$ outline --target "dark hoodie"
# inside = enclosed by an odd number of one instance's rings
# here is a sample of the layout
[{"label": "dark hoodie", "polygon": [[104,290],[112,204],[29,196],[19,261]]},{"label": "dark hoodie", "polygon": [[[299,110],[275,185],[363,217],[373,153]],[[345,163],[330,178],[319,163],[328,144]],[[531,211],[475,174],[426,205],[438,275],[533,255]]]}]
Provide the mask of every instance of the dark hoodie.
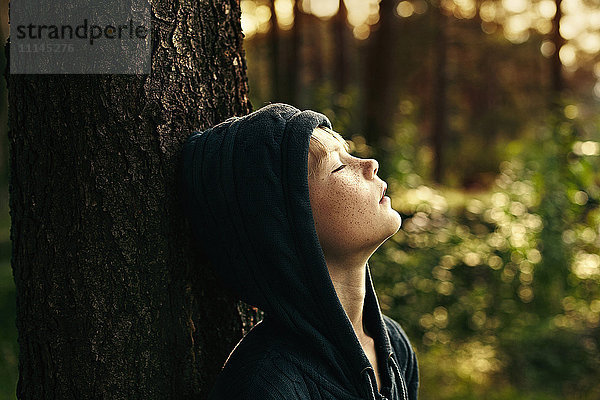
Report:
[{"label": "dark hoodie", "polygon": [[408,340],[400,325],[381,313],[373,286],[368,263],[366,267],[366,294],[363,312],[364,325],[375,342],[382,388],[378,393],[374,371],[335,292],[315,228],[309,199],[308,162],[309,137],[316,126],[332,127],[325,115],[311,111],[302,111],[285,104],[272,104],[243,117],[233,117],[203,132],[196,132],[188,138],[183,149],[182,188],[186,210],[201,245],[207,253],[214,269],[221,281],[244,301],[265,311],[265,318],[240,341],[230,355],[210,395],[210,399],[227,400],[250,399],[416,399],[418,384],[417,360]]}]

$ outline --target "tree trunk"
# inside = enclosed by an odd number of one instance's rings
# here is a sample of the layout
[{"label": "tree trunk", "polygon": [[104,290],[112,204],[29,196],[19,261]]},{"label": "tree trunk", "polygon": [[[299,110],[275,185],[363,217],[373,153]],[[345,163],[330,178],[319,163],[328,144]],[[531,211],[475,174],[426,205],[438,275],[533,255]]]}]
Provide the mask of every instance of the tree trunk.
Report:
[{"label": "tree trunk", "polygon": [[565,42],[560,33],[560,21],[562,17],[562,13],[561,6],[562,0],[555,0],[556,10],[555,16],[553,18],[552,23],[553,27],[551,35],[551,40],[555,47],[555,51],[551,58],[551,86],[552,94],[550,97],[551,103],[551,108],[557,106],[558,106],[559,98],[563,90],[562,63],[559,54],[561,48]]},{"label": "tree trunk", "polygon": [[10,118],[10,196],[12,265],[17,292],[17,321],[20,351],[18,393],[19,399],[205,399],[223,362],[242,333],[242,322],[233,298],[221,289],[198,249],[181,209],[176,189],[177,168],[181,144],[193,130],[205,128],[229,116],[246,114],[250,110],[241,32],[239,3],[234,0],[216,1],[165,0],[152,2],[153,41],[152,70],[151,75],[8,75]]},{"label": "tree trunk", "polygon": [[552,88],[555,96],[563,90],[562,68],[562,64],[559,55],[560,49],[564,44],[564,40],[560,33],[560,20],[562,17],[562,13],[561,6],[562,0],[555,0],[556,12],[552,22],[553,26],[552,35],[552,41],[555,47],[555,51],[551,59],[552,61]]},{"label": "tree trunk", "polygon": [[401,22],[395,14],[394,9],[396,2],[391,0],[380,0],[380,18],[378,24],[373,28],[376,29],[368,40],[365,73],[364,99],[365,121],[364,131],[367,143],[376,147],[381,138],[391,138],[395,112],[399,97],[397,90],[397,63],[399,59],[397,48],[399,37],[397,33],[397,24]]},{"label": "tree trunk", "polygon": [[348,40],[347,35],[348,31],[347,22],[347,9],[344,0],[339,0],[339,6],[333,22],[334,51],[335,57],[334,63],[335,67],[335,88],[338,93],[342,93],[345,91],[348,81],[347,44]]},{"label": "tree trunk", "polygon": [[301,72],[303,65],[303,61],[301,56],[302,38],[302,26],[303,14],[299,6],[300,0],[295,1],[293,10],[294,14],[294,24],[290,33],[291,35],[290,39],[289,53],[287,59],[287,69],[286,73],[287,87],[287,100],[290,104],[299,105],[299,93],[298,89],[302,80]]},{"label": "tree trunk", "polygon": [[275,7],[275,0],[271,0],[270,4],[271,16],[271,27],[269,33],[269,40],[271,51],[271,78],[272,86],[271,97],[273,101],[283,101],[282,96],[280,77],[280,56],[279,43],[280,39],[278,22]]},{"label": "tree trunk", "polygon": [[433,47],[434,55],[433,80],[432,100],[433,108],[433,120],[431,136],[432,144],[434,151],[434,163],[433,180],[437,183],[442,183],[443,177],[443,165],[444,145],[447,127],[446,126],[446,104],[447,80],[447,18],[440,7],[433,7],[433,9],[436,33]]},{"label": "tree trunk", "polygon": [[309,44],[307,45],[310,63],[309,62],[310,74],[309,80],[312,82],[312,86],[316,88],[320,87],[326,81],[324,62],[325,57],[323,49],[323,43],[325,35],[322,31],[322,24],[318,17],[312,14],[306,14],[304,17],[304,21],[306,22],[309,40]]}]

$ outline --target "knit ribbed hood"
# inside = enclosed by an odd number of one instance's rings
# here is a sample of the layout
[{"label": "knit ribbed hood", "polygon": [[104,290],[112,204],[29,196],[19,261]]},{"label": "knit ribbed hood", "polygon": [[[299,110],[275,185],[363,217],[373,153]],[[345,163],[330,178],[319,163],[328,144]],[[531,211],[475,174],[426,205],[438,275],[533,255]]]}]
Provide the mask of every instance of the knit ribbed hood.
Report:
[{"label": "knit ribbed hood", "polygon": [[[309,138],[317,126],[331,127],[330,121],[321,113],[301,110],[285,104],[272,104],[243,117],[233,117],[205,131],[193,133],[185,143],[182,156],[182,188],[186,212],[201,246],[209,257],[211,264],[221,281],[244,301],[263,310],[267,318],[273,318],[300,337],[337,371],[339,382],[361,397],[375,385],[374,374],[334,289],[317,235],[309,200],[308,165]],[[378,347],[378,356],[388,358],[392,350],[375,294],[368,265],[366,265],[366,294],[363,320]],[[383,384],[400,385],[390,368],[379,368]],[[393,388],[390,393],[403,392],[403,388]]]}]

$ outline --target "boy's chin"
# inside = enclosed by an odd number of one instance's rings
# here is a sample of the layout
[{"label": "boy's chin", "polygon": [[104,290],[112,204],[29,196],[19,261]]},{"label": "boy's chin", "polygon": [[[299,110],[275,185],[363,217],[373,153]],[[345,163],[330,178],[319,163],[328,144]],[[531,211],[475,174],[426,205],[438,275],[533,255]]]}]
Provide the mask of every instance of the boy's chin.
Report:
[{"label": "boy's chin", "polygon": [[381,244],[393,236],[399,231],[402,224],[402,220],[399,214],[395,212],[395,217],[386,225],[390,227],[385,236],[382,240]]},{"label": "boy's chin", "polygon": [[399,213],[396,211],[392,209],[394,223],[393,221],[392,225],[395,226],[395,229],[392,235],[398,232],[401,227],[402,223],[402,219]]}]

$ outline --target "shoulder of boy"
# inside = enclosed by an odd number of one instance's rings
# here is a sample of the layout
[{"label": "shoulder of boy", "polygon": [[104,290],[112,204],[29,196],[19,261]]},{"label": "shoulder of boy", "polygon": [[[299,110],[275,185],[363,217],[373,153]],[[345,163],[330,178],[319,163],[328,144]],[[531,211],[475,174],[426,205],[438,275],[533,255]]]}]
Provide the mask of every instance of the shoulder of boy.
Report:
[{"label": "shoulder of boy", "polygon": [[292,363],[284,361],[277,352],[267,350],[262,357],[251,365],[246,365],[227,372],[218,378],[217,382],[208,400],[285,400],[297,398],[298,372]]}]

